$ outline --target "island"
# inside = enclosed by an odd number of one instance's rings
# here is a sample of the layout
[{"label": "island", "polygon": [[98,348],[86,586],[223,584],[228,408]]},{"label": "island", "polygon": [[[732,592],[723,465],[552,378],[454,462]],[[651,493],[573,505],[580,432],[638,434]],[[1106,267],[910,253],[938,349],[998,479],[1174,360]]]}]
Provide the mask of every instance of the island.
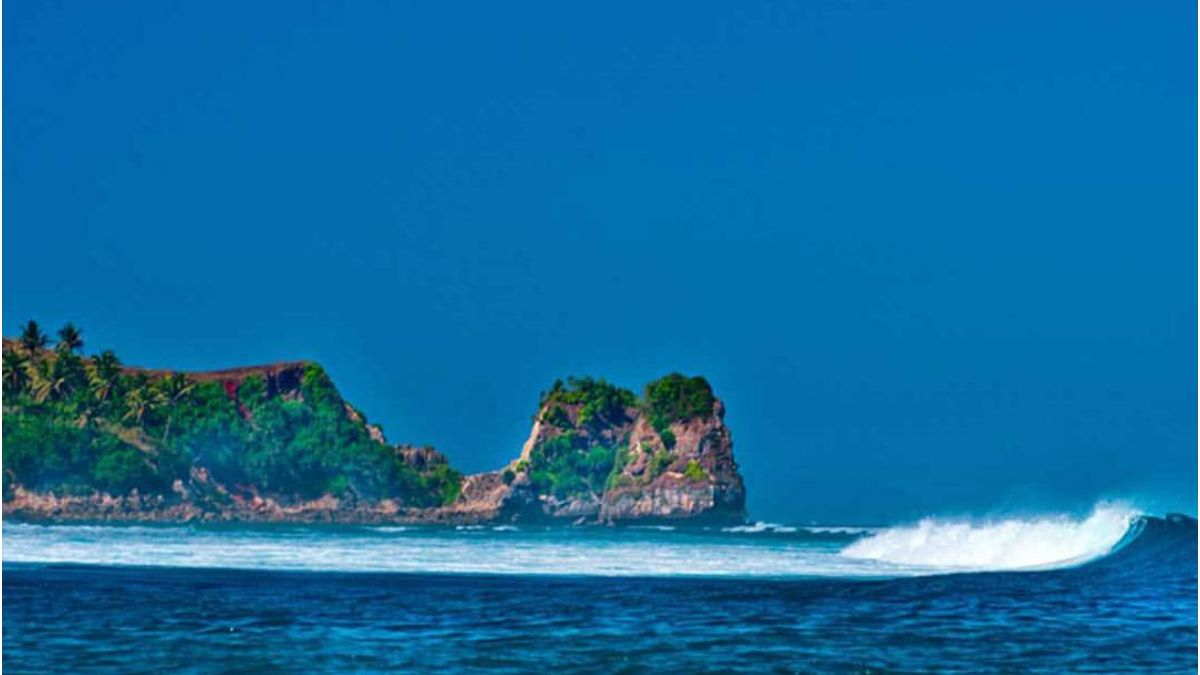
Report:
[{"label": "island", "polygon": [[53,341],[31,320],[16,339],[3,339],[3,514],[6,519],[32,522],[214,522],[405,524],[567,523],[572,524],[686,523],[725,524],[745,521],[745,488],[732,452],[732,437],[724,422],[724,406],[705,379],[673,373],[647,384],[640,395],[597,378],[573,377],[557,381],[540,396],[529,437],[514,460],[495,471],[465,476],[434,448],[390,443],[376,424],[343,397],[321,365],[304,360],[199,373],[124,366],[111,350],[85,356],[81,330],[67,323]]}]

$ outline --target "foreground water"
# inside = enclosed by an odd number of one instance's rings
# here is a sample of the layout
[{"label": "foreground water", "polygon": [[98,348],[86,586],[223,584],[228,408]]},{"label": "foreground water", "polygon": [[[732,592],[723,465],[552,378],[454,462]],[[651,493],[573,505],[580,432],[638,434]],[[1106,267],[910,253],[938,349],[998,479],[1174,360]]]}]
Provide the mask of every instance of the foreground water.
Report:
[{"label": "foreground water", "polygon": [[299,528],[4,526],[3,666],[11,672],[102,670],[118,671],[509,670],[767,670],[838,671],[889,670],[1190,672],[1197,668],[1197,522],[1142,517],[1108,506],[1080,519],[1052,518],[975,523],[927,521],[913,526],[879,530],[758,526],[707,530]]}]

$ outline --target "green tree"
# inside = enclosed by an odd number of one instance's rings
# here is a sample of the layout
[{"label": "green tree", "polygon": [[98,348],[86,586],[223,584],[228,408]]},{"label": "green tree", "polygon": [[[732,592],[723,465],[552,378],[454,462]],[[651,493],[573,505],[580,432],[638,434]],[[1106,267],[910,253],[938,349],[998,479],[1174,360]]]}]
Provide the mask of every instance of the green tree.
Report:
[{"label": "green tree", "polygon": [[45,349],[48,343],[48,338],[44,332],[43,333],[35,320],[30,320],[23,326],[19,342],[31,360],[36,361],[39,359],[41,351]]},{"label": "green tree", "polygon": [[87,387],[87,373],[82,359],[60,343],[52,359],[45,360],[39,363],[40,379],[35,394],[38,402],[66,402],[76,393]]},{"label": "green tree", "polygon": [[24,353],[14,350],[8,350],[3,353],[3,372],[4,392],[11,395],[23,393],[30,385],[30,358]]},{"label": "green tree", "polygon": [[59,339],[58,348],[70,352],[81,350],[84,344],[82,337],[82,332],[72,323],[68,322],[58,332]]},{"label": "green tree", "polygon": [[164,444],[168,441],[172,423],[176,411],[197,384],[184,373],[175,373],[159,382],[159,390],[162,401],[167,412],[167,417],[162,440]]},{"label": "green tree", "polygon": [[141,383],[127,394],[125,401],[127,410],[122,420],[134,422],[139,429],[144,429],[147,415],[160,409],[165,401],[164,397],[156,388],[145,383]]},{"label": "green tree", "polygon": [[65,397],[68,385],[65,375],[58,366],[58,359],[52,362],[41,361],[35,370],[34,389],[34,398],[37,403],[43,403],[57,401]]},{"label": "green tree", "polygon": [[683,422],[696,417],[706,417],[713,414],[715,400],[709,383],[702,377],[686,377],[677,373],[672,373],[647,385],[643,395],[643,408],[655,430],[663,434],[673,422]]},{"label": "green tree", "polygon": [[89,388],[94,399],[102,405],[108,402],[113,396],[118,383],[121,372],[121,362],[111,350],[106,350],[92,359],[88,371]]}]

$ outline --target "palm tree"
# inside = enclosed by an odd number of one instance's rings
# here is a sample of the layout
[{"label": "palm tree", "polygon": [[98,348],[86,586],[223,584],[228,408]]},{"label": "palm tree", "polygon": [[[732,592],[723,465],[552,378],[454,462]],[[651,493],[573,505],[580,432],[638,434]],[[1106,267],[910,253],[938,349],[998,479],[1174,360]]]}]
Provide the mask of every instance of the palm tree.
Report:
[{"label": "palm tree", "polygon": [[92,359],[88,375],[91,392],[96,401],[102,404],[110,398],[116,386],[121,370],[121,363],[112,350],[107,350]]},{"label": "palm tree", "polygon": [[122,420],[134,420],[139,428],[144,428],[145,416],[161,407],[164,402],[163,395],[152,386],[142,385],[132,390],[125,399],[128,410]]},{"label": "palm tree", "polygon": [[3,384],[5,392],[10,394],[19,393],[25,390],[30,383],[30,360],[28,356],[20,351],[8,350],[3,353]]},{"label": "palm tree", "polygon": [[[86,387],[86,396],[79,397],[77,402],[80,414],[77,425],[82,428],[95,418],[103,415],[114,395],[121,371],[119,360],[110,349],[86,362],[73,355],[59,354],[58,361],[66,362],[73,359],[78,362],[70,367],[73,376],[68,379],[77,383],[81,387]],[[74,368],[82,368],[82,374]]]},{"label": "palm tree", "polygon": [[53,356],[42,360],[37,364],[40,371],[44,376],[40,383],[41,389],[36,393],[40,403],[46,400],[65,401],[77,392],[86,388],[88,378],[84,360],[68,348],[65,342],[60,342]]},{"label": "palm tree", "polygon": [[150,407],[150,397],[146,394],[147,390],[141,387],[131,390],[125,398],[125,402],[128,409],[122,419],[126,420],[134,419],[140,428],[145,416]]},{"label": "palm tree", "polygon": [[38,376],[34,388],[35,401],[39,403],[61,399],[67,391],[67,379],[58,368],[44,366],[46,362],[42,362],[41,367],[37,369]]},{"label": "palm tree", "polygon": [[38,360],[41,351],[45,349],[48,343],[48,338],[41,330],[37,322],[33,320],[29,320],[23,327],[19,341],[25,351],[27,356],[34,361]]},{"label": "palm tree", "polygon": [[183,373],[175,373],[163,380],[160,385],[160,391],[169,410],[162,440],[165,445],[168,439],[174,414],[174,409],[194,388],[196,383]]},{"label": "palm tree", "polygon": [[68,321],[58,333],[59,337],[58,347],[69,352],[73,352],[82,348],[84,344],[81,331]]}]

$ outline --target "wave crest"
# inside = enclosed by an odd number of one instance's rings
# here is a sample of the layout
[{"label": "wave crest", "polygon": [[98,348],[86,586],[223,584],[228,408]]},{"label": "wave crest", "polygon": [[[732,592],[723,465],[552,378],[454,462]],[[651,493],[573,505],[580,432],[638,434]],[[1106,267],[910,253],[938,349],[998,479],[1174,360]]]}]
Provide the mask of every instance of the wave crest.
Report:
[{"label": "wave crest", "polygon": [[889,528],[855,541],[841,551],[842,556],[897,564],[968,570],[1001,570],[1034,569],[1080,564],[1107,554],[1123,539],[1139,512],[1125,505],[1099,503],[1085,519],[1063,515],[975,522],[926,518],[915,525]]}]

